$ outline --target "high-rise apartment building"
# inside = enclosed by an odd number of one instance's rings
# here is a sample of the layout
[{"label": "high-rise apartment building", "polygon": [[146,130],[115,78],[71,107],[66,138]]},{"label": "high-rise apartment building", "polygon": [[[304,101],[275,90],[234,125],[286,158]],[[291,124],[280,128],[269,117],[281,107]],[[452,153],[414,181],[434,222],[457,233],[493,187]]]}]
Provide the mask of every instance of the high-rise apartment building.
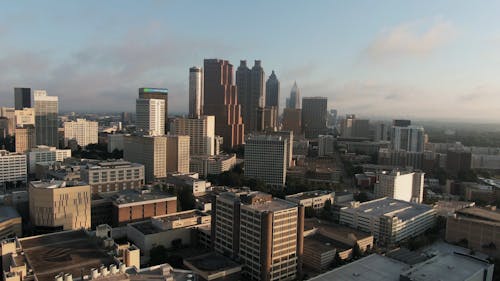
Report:
[{"label": "high-rise apartment building", "polygon": [[0,188],[2,185],[9,184],[15,185],[19,182],[27,182],[27,159],[25,154],[9,152],[5,150],[0,150]]},{"label": "high-rise apartment building", "polygon": [[161,99],[150,99],[140,98],[136,100],[136,127],[137,131],[145,135],[158,136],[165,134],[165,101]]},{"label": "high-rise apartment building", "polygon": [[38,232],[49,232],[66,230],[89,229],[91,226],[91,193],[90,186],[83,183],[78,183],[50,180],[52,181],[31,181],[29,187],[29,205],[31,222]]},{"label": "high-rise apartment building", "polygon": [[283,130],[293,131],[294,135],[300,135],[302,132],[302,114],[301,109],[287,108],[285,108],[283,114],[283,125],[282,123]]},{"label": "high-rise apartment building", "polygon": [[31,108],[31,88],[20,88],[16,87],[15,89],[14,87],[15,106],[15,110],[21,110],[24,108]]},{"label": "high-rise apartment building", "polygon": [[328,115],[327,108],[327,97],[305,97],[302,101],[302,129],[304,133],[306,138],[316,138],[318,135],[326,133],[327,129],[327,119]]},{"label": "high-rise apartment building", "polygon": [[383,172],[377,173],[377,178],[374,189],[374,195],[377,197],[384,197],[417,203],[422,203],[423,199],[424,179],[424,173],[416,172],[403,172],[396,170],[389,172]]},{"label": "high-rise apartment building", "polygon": [[424,127],[417,125],[409,125],[407,126],[393,126],[391,132],[391,146],[393,150],[403,150],[411,152],[424,152]]},{"label": "high-rise apartment building", "polygon": [[195,118],[200,117],[203,113],[203,72],[202,68],[198,67],[191,67],[189,70],[189,116]]},{"label": "high-rise apartment building", "polygon": [[215,129],[217,135],[223,137],[223,145],[225,149],[230,149],[244,143],[244,125],[241,116],[241,107],[238,101],[237,91],[236,87],[233,83],[233,67],[228,61],[217,59],[204,59],[204,108],[203,113],[207,115],[214,115],[216,124]]},{"label": "high-rise apartment building", "polygon": [[54,96],[48,96],[46,91],[42,90],[34,90],[35,116],[36,141],[37,145],[46,145],[55,147],[59,147],[58,134],[58,97]]},{"label": "high-rise apartment building", "polygon": [[286,180],[286,175],[288,163],[287,162],[288,157],[287,153],[288,141],[286,137],[267,135],[259,135],[257,136],[252,136],[246,141],[245,148],[245,176],[251,178],[259,179],[270,185],[277,187],[284,187]]},{"label": "high-rise apartment building", "polygon": [[189,173],[190,149],[190,137],[183,135],[167,135],[167,173],[178,173],[185,174]]},{"label": "high-rise apartment building", "polygon": [[264,84],[265,74],[260,60],[255,60],[254,66],[250,70],[247,66],[246,60],[241,60],[238,68],[236,72],[236,83],[238,90],[238,100],[241,104],[243,119],[243,121],[246,125],[247,130],[249,132],[262,130],[264,126],[263,109],[265,105],[265,86]]},{"label": "high-rise apartment building", "polygon": [[294,82],[294,84],[291,90],[289,99],[287,97],[286,104],[287,108],[296,109],[300,109],[301,107],[300,100],[301,102],[300,95],[300,90],[298,87],[296,82]]},{"label": "high-rise apartment building", "polygon": [[136,163],[139,163],[144,165],[146,183],[150,183],[159,178],[163,178],[167,176],[167,136],[124,136],[124,153],[123,151],[124,160]]},{"label": "high-rise apartment building", "polygon": [[16,152],[23,153],[25,153],[31,149],[31,148],[36,147],[36,140],[35,129],[34,125],[25,125],[21,127],[17,127],[15,130],[15,144]]},{"label": "high-rise apartment building", "polygon": [[140,88],[139,91],[139,99],[159,99],[164,101],[164,119],[163,117],[164,123],[164,132],[168,132],[168,89],[164,88]]},{"label": "high-rise apartment building", "polygon": [[201,116],[190,118],[176,118],[171,120],[170,129],[171,132],[176,135],[185,135],[190,137],[190,155],[194,156],[197,155],[206,155],[210,156],[215,155],[215,116]]},{"label": "high-rise apartment building", "polygon": [[243,266],[243,275],[249,280],[293,280],[300,275],[302,267],[304,219],[304,207],[291,202],[275,198],[268,194],[257,192],[226,192],[217,196],[213,207],[212,218],[212,237],[215,251],[227,256],[240,260]]},{"label": "high-rise apartment building", "polygon": [[65,146],[68,146],[68,140],[76,140],[77,144],[84,147],[90,144],[94,144],[98,143],[98,122],[94,121],[89,121],[85,119],[78,119],[75,121],[64,122],[64,138]]}]

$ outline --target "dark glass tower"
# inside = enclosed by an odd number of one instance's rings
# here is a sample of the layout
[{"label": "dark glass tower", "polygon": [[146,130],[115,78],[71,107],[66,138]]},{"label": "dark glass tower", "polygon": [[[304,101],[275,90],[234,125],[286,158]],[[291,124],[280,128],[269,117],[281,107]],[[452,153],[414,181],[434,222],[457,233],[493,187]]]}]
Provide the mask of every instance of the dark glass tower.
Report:
[{"label": "dark glass tower", "polygon": [[31,88],[14,88],[15,102],[15,110],[21,110],[24,108],[31,108]]}]

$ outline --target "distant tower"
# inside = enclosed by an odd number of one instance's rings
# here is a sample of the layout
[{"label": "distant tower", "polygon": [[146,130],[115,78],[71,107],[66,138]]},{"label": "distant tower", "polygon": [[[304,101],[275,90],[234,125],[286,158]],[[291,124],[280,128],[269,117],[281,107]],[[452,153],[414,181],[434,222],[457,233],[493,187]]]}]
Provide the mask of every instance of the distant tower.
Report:
[{"label": "distant tower", "polygon": [[24,108],[30,108],[31,106],[31,88],[14,88],[15,104],[15,110],[21,110]]},{"label": "distant tower", "polygon": [[216,135],[223,137],[223,146],[226,150],[233,148],[244,143],[244,125],[241,116],[241,108],[238,99],[236,86],[233,83],[233,67],[227,60],[213,59],[204,59],[204,77],[203,81],[204,85],[204,106],[203,113],[207,115],[214,115],[216,124],[215,127]]},{"label": "distant tower", "polygon": [[139,91],[139,98],[142,99],[159,99],[164,100],[164,132],[168,132],[168,89],[164,88],[140,88]]},{"label": "distant tower", "polygon": [[303,99],[302,106],[302,129],[304,132],[306,138],[315,138],[321,134],[325,134],[327,130],[327,114],[328,116],[327,107],[327,97],[308,97]]},{"label": "distant tower", "polygon": [[202,110],[203,108],[203,72],[202,68],[198,67],[191,67],[189,71],[189,116],[197,118],[203,114]]},{"label": "distant tower", "polygon": [[290,97],[287,101],[287,106],[288,108],[297,109],[301,108],[300,99],[300,91],[298,87],[296,82],[294,82],[294,84],[291,90]]},{"label": "distant tower", "polygon": [[265,105],[265,95],[264,80],[265,74],[260,60],[256,60],[251,70],[247,66],[246,60],[242,60],[236,72],[236,83],[238,90],[238,99],[242,106],[243,120],[246,125],[247,131],[253,131],[262,130],[264,118],[263,117],[264,112],[263,108]]},{"label": "distant tower", "polygon": [[268,107],[275,107],[279,110],[279,101],[280,87],[280,83],[274,71],[274,69],[266,82],[266,100],[265,98],[266,103],[265,106]]},{"label": "distant tower", "polygon": [[36,145],[46,145],[54,147],[58,147],[59,142],[58,139],[58,96],[48,96],[45,90],[36,90],[34,92],[35,114]]}]

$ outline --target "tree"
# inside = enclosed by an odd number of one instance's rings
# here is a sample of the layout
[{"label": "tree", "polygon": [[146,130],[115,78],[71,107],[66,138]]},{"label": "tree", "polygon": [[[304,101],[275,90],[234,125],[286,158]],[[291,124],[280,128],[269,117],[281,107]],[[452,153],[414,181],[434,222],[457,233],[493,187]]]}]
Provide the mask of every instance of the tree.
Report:
[{"label": "tree", "polygon": [[315,210],[312,207],[308,206],[310,207],[306,207],[305,210],[305,217],[307,218],[311,218],[315,216],[316,214]]},{"label": "tree", "polygon": [[363,255],[363,253],[360,248],[358,243],[355,243],[354,247],[353,248],[353,258],[357,259],[358,258],[362,257]]},{"label": "tree", "polygon": [[194,209],[195,205],[195,198],[193,194],[192,188],[190,187],[185,186],[184,188],[183,186],[177,196],[180,204],[181,210],[189,210]]},{"label": "tree", "polygon": [[332,211],[331,210],[332,203],[330,199],[326,200],[323,208],[324,210],[330,212],[328,211]]},{"label": "tree", "polygon": [[338,250],[335,254],[335,256],[333,262],[333,267],[337,267],[342,266],[344,262],[341,258],[338,252]]}]

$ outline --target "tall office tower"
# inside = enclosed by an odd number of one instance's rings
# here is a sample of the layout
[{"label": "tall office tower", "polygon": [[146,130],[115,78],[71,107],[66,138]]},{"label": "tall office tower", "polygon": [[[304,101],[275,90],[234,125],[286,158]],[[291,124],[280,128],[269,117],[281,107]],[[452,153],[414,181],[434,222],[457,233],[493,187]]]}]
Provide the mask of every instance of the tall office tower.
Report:
[{"label": "tall office tower", "polygon": [[424,148],[424,127],[417,125],[409,125],[405,127],[393,126],[391,132],[391,146],[393,150],[403,150],[411,152],[423,152]]},{"label": "tall office tower", "polygon": [[368,119],[359,119],[353,114],[348,114],[342,123],[342,137],[349,138],[355,137],[356,138],[370,138],[370,128]]},{"label": "tall office tower", "polygon": [[31,88],[16,88],[18,87],[14,88],[15,104],[15,110],[21,110],[24,108],[31,108]]},{"label": "tall office tower", "polygon": [[189,116],[194,118],[198,117],[202,115],[203,105],[203,72],[202,68],[198,67],[191,67],[189,70]]},{"label": "tall office tower", "polygon": [[245,176],[250,178],[259,179],[269,185],[276,187],[284,187],[286,180],[287,164],[287,139],[281,136],[263,135],[259,135],[255,136],[251,136],[246,142],[244,156],[245,160]]},{"label": "tall office tower", "polygon": [[268,107],[276,107],[278,111],[279,109],[279,103],[280,87],[280,83],[274,71],[274,69],[266,82],[266,97],[265,102],[266,100],[265,106]]},{"label": "tall office tower", "polygon": [[251,90],[251,71],[247,64],[247,60],[241,60],[239,66],[236,71],[236,82],[238,101],[241,107],[241,112],[242,118],[246,128],[247,134],[250,130],[251,125],[249,123],[250,100]]},{"label": "tall office tower", "polygon": [[16,127],[15,109],[13,108],[5,107],[1,107],[0,110],[0,117],[3,117],[8,119],[8,124],[6,132],[7,135],[14,135],[14,131]]},{"label": "tall office tower", "polygon": [[287,108],[298,109],[302,108],[301,107],[300,100],[300,90],[298,87],[296,82],[294,82],[294,84],[291,90],[290,96],[287,100],[287,105],[286,103]]},{"label": "tall office tower", "polygon": [[52,181],[31,181],[29,185],[29,202],[30,218],[33,225],[40,232],[49,232],[66,230],[89,229],[91,226],[91,191],[90,186],[84,183],[78,183],[50,180]]},{"label": "tall office tower", "polygon": [[35,109],[33,108],[24,108],[21,110],[15,110],[15,118],[16,126],[33,125],[35,125]]},{"label": "tall office tower", "polygon": [[308,97],[302,99],[302,129],[304,133],[306,138],[316,138],[318,135],[326,133],[327,129],[326,125],[328,112],[327,111],[327,97]]},{"label": "tall office tower", "polygon": [[35,116],[36,141],[37,145],[46,145],[54,147],[59,147],[58,134],[58,96],[48,96],[46,91],[42,90],[34,90]]},{"label": "tall office tower", "polygon": [[392,126],[403,127],[407,127],[411,125],[411,120],[399,119],[394,119],[392,125]]},{"label": "tall office tower", "polygon": [[404,201],[418,203],[422,203],[423,197],[423,181],[424,173],[416,172],[403,172],[396,170],[389,172],[381,172],[377,173],[377,180],[374,189],[374,195],[378,198],[387,197]]},{"label": "tall office tower", "polygon": [[165,134],[165,101],[161,99],[150,99],[140,98],[136,100],[136,127],[137,131],[145,135],[158,136]]},{"label": "tall office tower", "polygon": [[167,136],[124,136],[124,147],[123,152],[124,160],[136,163],[144,164],[145,176],[145,182],[150,183],[160,178],[165,178],[167,175]]},{"label": "tall office tower", "polygon": [[242,109],[243,122],[246,124],[246,129],[250,132],[260,130],[262,130],[264,118],[263,117],[263,109],[265,105],[264,71],[261,65],[261,60],[255,60],[255,63],[251,70],[247,67],[246,60],[242,60],[236,72],[236,83],[238,90],[238,99],[241,105]]},{"label": "tall office tower", "polygon": [[159,99],[164,100],[164,132],[168,132],[168,89],[164,88],[140,88],[139,91],[139,98],[142,99]]},{"label": "tall office tower", "polygon": [[190,155],[195,156],[199,156],[204,155],[211,156],[215,155],[215,116],[208,116],[200,116],[196,118],[176,118],[171,121],[170,130],[174,135],[186,135],[190,137]]},{"label": "tall office tower", "polygon": [[215,131],[216,135],[223,137],[223,147],[226,149],[231,149],[244,143],[244,126],[241,115],[241,108],[238,102],[237,91],[236,87],[233,83],[233,67],[228,61],[216,59],[204,59],[204,115],[214,115],[216,119]]},{"label": "tall office tower", "polygon": [[5,150],[0,150],[0,188],[4,188],[10,186],[14,187],[17,183],[22,182],[27,183],[27,158],[25,154],[9,152]]},{"label": "tall office tower", "polygon": [[217,196],[214,201],[214,206],[212,214],[212,237],[215,251],[231,258],[238,259],[243,264],[242,272],[247,280],[260,280],[264,281],[277,280],[293,280],[301,273],[302,267],[304,219],[304,207],[291,202],[275,198],[268,194],[260,192],[225,192]]},{"label": "tall office tower", "polygon": [[190,136],[172,135],[167,135],[167,173],[178,173],[185,174],[189,173],[190,149]]},{"label": "tall office tower", "polygon": [[21,127],[17,127],[15,130],[15,144],[16,152],[23,153],[25,153],[31,149],[31,148],[36,147],[36,140],[35,129],[34,125],[25,125]]},{"label": "tall office tower", "polygon": [[283,114],[283,120],[282,122],[283,130],[293,131],[294,135],[300,135],[302,132],[302,124],[301,109],[287,108],[285,108]]},{"label": "tall office tower", "polygon": [[65,146],[67,146],[69,140],[76,140],[77,144],[84,147],[90,144],[94,144],[98,143],[98,122],[94,121],[88,121],[85,119],[79,119],[79,118],[75,121],[64,122],[64,138]]}]

